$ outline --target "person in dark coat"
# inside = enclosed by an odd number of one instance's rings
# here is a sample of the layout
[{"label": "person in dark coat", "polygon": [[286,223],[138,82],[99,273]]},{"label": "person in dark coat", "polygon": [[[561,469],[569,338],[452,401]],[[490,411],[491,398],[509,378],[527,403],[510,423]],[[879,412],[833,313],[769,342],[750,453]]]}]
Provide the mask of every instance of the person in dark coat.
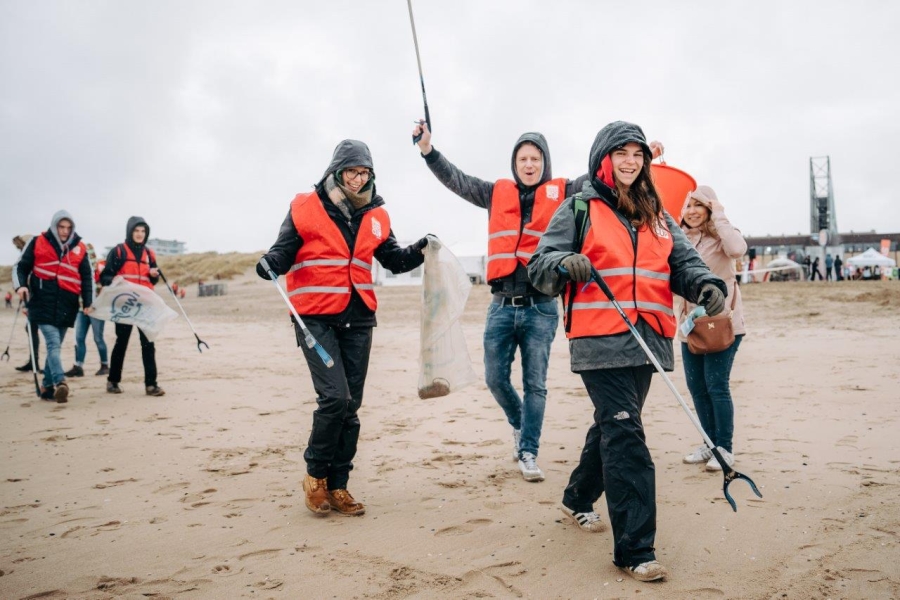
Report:
[{"label": "person in dark coat", "polygon": [[673,310],[673,293],[705,306],[710,316],[722,312],[727,291],[724,281],[712,274],[672,217],[666,213],[650,176],[651,151],[639,126],[619,121],[609,124],[596,135],[589,157],[589,179],[578,197],[589,205],[584,229],[576,229],[575,198],[569,198],[558,208],[527,267],[533,285],[547,295],[564,292],[572,371],[580,373],[594,407],[594,422],[588,431],[579,464],[572,473],[562,501],[563,512],[580,520],[597,519],[593,505],[605,491],[614,542],[613,563],[640,581],[665,579],[668,571],[656,561],[654,544],[656,529],[655,468],[645,439],[641,416],[654,369],[640,345],[595,282],[587,286],[593,265],[604,277],[643,339],[666,371],[674,370],[673,341],[676,326]]},{"label": "person in dark coat", "polygon": [[[307,347],[299,324],[294,323],[298,346],[302,348],[317,396],[311,434],[304,454],[307,474],[303,480],[306,507],[313,513],[323,516],[333,511],[343,515],[362,515],[366,508],[347,489],[360,431],[359,411],[362,403],[376,317],[377,300],[372,277],[374,259],[393,273],[405,273],[423,264],[427,237],[406,248],[400,247],[391,228],[384,200],[376,192],[372,156],[365,143],[355,140],[343,140],[335,149],[331,162],[312,191],[298,194],[293,201],[275,242],[263,258],[276,275],[286,275],[287,293],[290,301],[309,330],[335,362],[329,369],[314,350]],[[270,279],[261,261],[256,271],[262,279]]]},{"label": "person in dark coat", "polygon": [[[38,326],[31,327],[26,325],[26,333],[28,334],[35,365],[40,365],[40,336]],[[15,236],[12,241],[15,246],[21,255],[28,243],[35,237],[29,234]],[[32,372],[32,366],[31,356],[23,365],[15,367],[18,372]],[[27,309],[24,313],[27,320]]]},{"label": "person in dark coat", "polygon": [[60,351],[67,329],[74,326],[80,299],[86,314],[91,314],[94,295],[93,268],[84,243],[75,231],[75,221],[68,212],[61,210],[53,215],[49,229],[29,242],[13,269],[13,284],[20,299],[27,302],[29,324],[39,327],[47,345],[47,353],[41,389],[41,398],[64,403],[68,401],[69,389],[61,359]]}]

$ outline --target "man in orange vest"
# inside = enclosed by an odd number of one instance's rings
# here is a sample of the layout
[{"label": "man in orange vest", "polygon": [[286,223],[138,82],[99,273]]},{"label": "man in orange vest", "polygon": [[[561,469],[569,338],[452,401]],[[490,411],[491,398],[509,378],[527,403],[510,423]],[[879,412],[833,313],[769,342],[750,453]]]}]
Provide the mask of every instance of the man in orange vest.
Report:
[{"label": "man in orange vest", "polygon": [[27,301],[28,317],[33,328],[36,324],[45,338],[47,353],[40,398],[65,403],[68,399],[69,391],[60,356],[60,349],[67,329],[73,326],[78,312],[80,299],[86,313],[90,315],[94,294],[93,269],[84,244],[74,229],[74,220],[68,212],[61,210],[54,214],[49,229],[29,242],[13,269],[13,283],[20,300]]},{"label": "man in orange vest", "polygon": [[[336,148],[331,162],[313,191],[299,194],[294,198],[275,242],[264,257],[276,275],[286,275],[288,297],[309,330],[334,360],[334,367],[327,368],[314,350],[307,348],[300,328],[295,324],[298,345],[303,350],[317,396],[312,428],[304,456],[307,472],[302,484],[307,508],[318,516],[333,511],[343,515],[362,515],[366,508],[346,490],[360,431],[359,410],[361,406],[371,347],[377,302],[372,277],[374,259],[393,273],[407,273],[425,262],[421,250],[427,245],[427,237],[404,249],[397,244],[383,200],[376,192],[372,156],[365,143],[354,140],[343,140]],[[256,272],[264,279],[270,279],[265,269],[260,263]]]},{"label": "man in orange vest", "polygon": [[[65,373],[66,377],[84,377],[83,367],[87,352],[86,340],[88,329],[92,331],[94,341],[99,353],[101,367],[94,375],[100,376],[109,374],[107,346],[104,339],[105,321],[93,317],[83,311],[79,311],[75,326],[75,362],[72,368]],[[100,291],[99,282],[100,274],[105,266],[105,260],[98,261],[92,244],[86,244],[88,256],[94,267],[94,274],[95,290],[98,295]]]},{"label": "man in orange vest", "polygon": [[[433,147],[428,126],[423,123],[414,127],[413,136],[422,135],[417,146],[431,171],[448,189],[473,205],[489,210],[487,276],[493,295],[484,330],[484,359],[486,383],[513,429],[514,456],[525,481],[543,481],[544,475],[537,463],[537,459],[547,394],[546,379],[551,346],[555,336],[559,319],[555,296],[542,293],[530,283],[526,267],[553,214],[564,199],[581,188],[588,179],[586,174],[573,181],[552,177],[550,155],[547,142],[542,134],[534,132],[524,133],[513,147],[511,162],[513,178],[490,182],[465,174]],[[517,347],[521,355],[524,396],[520,396],[510,380],[511,368]],[[659,152],[663,145],[653,142]]]},{"label": "man in orange vest", "polygon": [[[137,285],[142,285],[152,290],[159,279],[159,270],[157,266],[155,254],[146,244],[150,234],[150,227],[142,217],[133,216],[127,221],[125,242],[117,245],[108,254],[105,267],[100,276],[100,283],[105,286],[110,285],[116,276],[121,276],[126,280]],[[133,326],[116,322],[116,341],[112,353],[107,382],[107,393],[118,394],[123,391],[120,385],[125,356]],[[138,328],[144,372],[145,394],[151,396],[162,396],[166,393],[158,384],[158,375],[155,357],[155,344],[148,339],[142,331]]]}]

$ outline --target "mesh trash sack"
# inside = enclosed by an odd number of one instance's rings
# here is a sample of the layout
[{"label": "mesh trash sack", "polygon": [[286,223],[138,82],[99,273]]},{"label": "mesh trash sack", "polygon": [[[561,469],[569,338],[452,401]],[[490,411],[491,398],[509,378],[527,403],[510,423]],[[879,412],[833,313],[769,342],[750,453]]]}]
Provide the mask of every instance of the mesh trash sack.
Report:
[{"label": "mesh trash sack", "polygon": [[177,318],[178,314],[167,305],[163,299],[152,290],[144,286],[131,283],[118,275],[109,286],[105,286],[93,302],[94,312],[89,316],[106,321],[137,326],[152,343],[169,321]]},{"label": "mesh trash sack", "polygon": [[459,322],[472,286],[468,276],[457,258],[435,236],[428,236],[429,243],[423,251],[425,256],[420,337],[420,366],[418,386],[419,397],[423,399],[440,397],[459,390],[476,380],[462,328]]}]

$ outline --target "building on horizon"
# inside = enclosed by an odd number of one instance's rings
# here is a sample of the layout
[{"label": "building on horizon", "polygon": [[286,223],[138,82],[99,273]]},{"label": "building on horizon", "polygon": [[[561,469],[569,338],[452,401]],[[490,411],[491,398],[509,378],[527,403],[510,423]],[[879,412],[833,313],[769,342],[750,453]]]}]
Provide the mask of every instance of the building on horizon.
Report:
[{"label": "building on horizon", "polygon": [[154,238],[147,241],[146,246],[154,251],[158,256],[181,255],[185,254],[185,248],[186,242],[183,242],[175,240],[165,240]]}]

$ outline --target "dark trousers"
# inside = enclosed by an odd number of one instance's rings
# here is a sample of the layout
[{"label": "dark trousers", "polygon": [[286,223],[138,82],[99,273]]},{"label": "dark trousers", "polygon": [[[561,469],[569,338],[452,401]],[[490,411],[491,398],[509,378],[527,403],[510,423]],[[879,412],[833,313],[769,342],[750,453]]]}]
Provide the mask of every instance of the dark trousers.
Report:
[{"label": "dark trousers", "polygon": [[[39,329],[38,325],[32,322],[31,325],[30,341],[34,357],[35,364],[40,369],[40,359],[39,352],[40,344]],[[30,328],[26,325],[26,334]]]},{"label": "dark trousers", "polygon": [[589,512],[604,490],[614,539],[614,564],[621,567],[631,567],[655,559],[654,545],[656,529],[655,467],[646,444],[641,417],[641,411],[649,389],[654,368],[650,365],[635,367],[594,370],[580,373],[594,406],[594,422],[589,429],[579,463],[572,473],[563,498],[563,504],[576,512]]},{"label": "dark trousers", "polygon": [[[121,380],[125,356],[133,325],[115,324],[116,340],[111,357],[108,381],[118,384]],[[155,344],[149,341],[142,331],[138,329],[140,339],[145,382],[145,386],[157,386],[157,370],[155,358]]]},{"label": "dark trousers", "polygon": [[317,397],[317,408],[313,414],[312,429],[304,456],[307,466],[307,473],[316,478],[327,478],[328,489],[346,489],[356,452],[360,429],[358,414],[362,401],[372,342],[373,329],[369,327],[345,328],[328,325],[310,318],[303,322],[332,358],[335,366],[327,368],[314,350],[306,347],[301,330],[295,326],[298,344],[303,350],[312,378]]}]

